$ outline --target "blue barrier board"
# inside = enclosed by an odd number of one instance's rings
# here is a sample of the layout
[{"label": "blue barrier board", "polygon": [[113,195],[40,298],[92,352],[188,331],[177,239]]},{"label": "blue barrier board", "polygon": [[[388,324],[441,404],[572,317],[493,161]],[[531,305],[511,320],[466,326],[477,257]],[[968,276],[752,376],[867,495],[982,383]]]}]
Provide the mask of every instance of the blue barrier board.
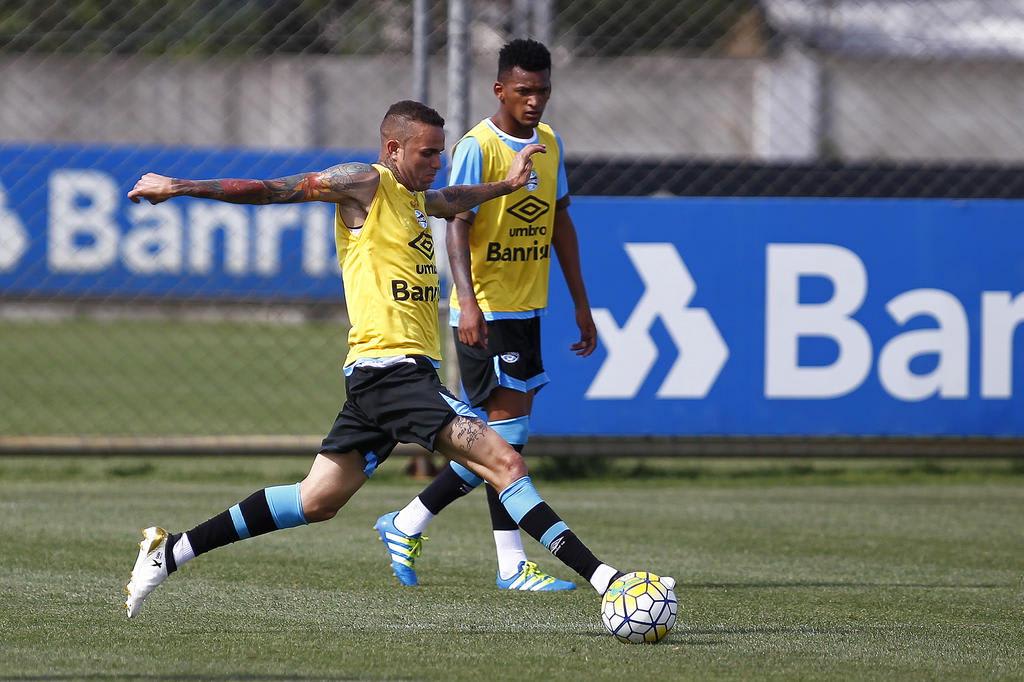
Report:
[{"label": "blue barrier board", "polygon": [[686,435],[1024,435],[1024,256],[1024,203],[1011,201],[661,198],[581,198],[575,199],[571,211],[579,232],[583,267],[601,343],[593,356],[581,360],[567,350],[578,337],[571,303],[557,266],[553,264],[550,311],[544,320],[545,360],[552,382],[539,393],[532,422],[536,434]]},{"label": "blue barrier board", "polygon": [[342,293],[334,246],[334,207],[321,203],[262,206],[244,206],[197,199],[177,199],[156,205],[131,203],[125,195],[144,172],[194,179],[226,177],[265,179],[319,170],[347,161],[373,162],[377,153],[365,150],[276,151],[65,145],[5,145],[0,148],[0,293],[17,296],[289,300],[337,300]]},{"label": "blue barrier board", "polygon": [[[599,335],[599,348],[591,358],[576,358],[567,347],[578,338],[571,301],[554,264],[549,314],[543,319],[545,364],[553,381],[540,392],[532,421],[534,433],[549,435],[711,435],[1024,436],[1024,202],[988,200],[763,199],[578,197],[570,208],[580,235],[582,262]],[[124,195],[146,170],[179,177],[274,177],[325,168],[343,161],[373,161],[372,152],[343,150],[297,152],[57,145],[6,145],[0,149],[0,293],[10,296],[286,301],[339,300],[342,291],[333,248],[333,207],[319,203],[252,207],[197,200],[133,204]]]}]

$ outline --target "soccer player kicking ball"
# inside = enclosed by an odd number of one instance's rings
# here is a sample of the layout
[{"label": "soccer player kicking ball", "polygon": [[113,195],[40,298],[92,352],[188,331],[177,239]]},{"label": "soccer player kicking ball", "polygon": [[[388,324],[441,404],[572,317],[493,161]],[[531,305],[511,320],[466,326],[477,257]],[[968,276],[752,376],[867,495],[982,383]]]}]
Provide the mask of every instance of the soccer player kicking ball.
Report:
[{"label": "soccer player kicking ball", "polygon": [[305,478],[297,483],[264,488],[184,533],[170,533],[159,527],[146,528],[126,592],[127,617],[135,616],[150,593],[181,565],[212,549],[269,532],[333,518],[400,441],[440,451],[495,487],[507,511],[533,538],[558,551],[558,557],[602,593],[620,572],[598,560],[536,492],[521,456],[444,387],[437,375],[440,353],[437,307],[440,291],[426,215],[449,217],[526,185],[532,170],[531,155],[544,151],[543,145],[529,145],[519,152],[502,181],[430,191],[444,147],[443,119],[433,110],[417,102],[403,101],[391,106],[381,124],[380,158],[376,164],[345,163],[323,171],[270,180],[182,180],[146,173],[129,193],[130,200],[157,203],[181,195],[248,204],[324,201],[336,203],[336,242],[351,326],[345,371],[348,397]]},{"label": "soccer player kicking ball", "polygon": [[[455,327],[456,347],[464,391],[470,404],[486,411],[489,425],[521,454],[528,440],[533,396],[548,380],[541,357],[540,317],[546,312],[551,248],[556,252],[575,306],[580,338],[570,349],[586,358],[596,347],[596,332],[581,272],[576,232],[568,210],[570,200],[560,137],[541,119],[551,93],[551,55],[545,46],[537,41],[517,39],[505,45],[499,53],[497,80],[493,85],[499,108],[493,116],[480,122],[455,146],[450,184],[471,184],[503,178],[520,151],[534,143],[544,143],[548,153],[534,159],[534,170],[524,188],[456,216],[448,222],[447,245],[455,287],[450,302],[450,324]],[[454,460],[404,509],[381,516],[376,526],[389,548],[392,571],[403,585],[418,585],[415,563],[427,525],[440,511],[481,484],[481,478]],[[509,515],[492,485],[486,488],[498,564],[496,583],[501,590],[550,591],[575,589],[575,584],[548,575],[526,558],[516,519]]]}]

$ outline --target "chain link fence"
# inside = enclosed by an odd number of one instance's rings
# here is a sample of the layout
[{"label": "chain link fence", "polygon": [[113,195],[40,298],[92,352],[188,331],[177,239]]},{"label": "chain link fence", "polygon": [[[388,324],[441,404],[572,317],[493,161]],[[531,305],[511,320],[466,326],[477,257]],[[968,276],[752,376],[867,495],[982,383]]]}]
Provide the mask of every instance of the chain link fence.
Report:
[{"label": "chain link fence", "polygon": [[[25,437],[299,436],[325,433],[344,397],[340,366],[345,350],[345,319],[336,272],[330,271],[330,214],[323,211],[207,213],[181,204],[163,212],[131,207],[123,197],[138,174],[151,170],[203,177],[289,174],[351,158],[375,159],[379,119],[389,103],[417,94],[448,115],[458,85],[466,88],[465,125],[492,113],[497,49],[511,37],[531,34],[552,48],[554,94],[546,117],[564,137],[572,190],[579,194],[1021,197],[1024,193],[1024,4],[1015,0],[676,0],[620,1],[484,0],[441,2],[386,0],[139,0],[49,0],[0,3],[0,395],[0,437],[25,447]],[[465,43],[453,39],[453,20],[465,21]],[[250,223],[270,244],[239,236]],[[449,69],[454,54],[465,57],[466,71]],[[289,268],[306,274],[288,281]]]}]

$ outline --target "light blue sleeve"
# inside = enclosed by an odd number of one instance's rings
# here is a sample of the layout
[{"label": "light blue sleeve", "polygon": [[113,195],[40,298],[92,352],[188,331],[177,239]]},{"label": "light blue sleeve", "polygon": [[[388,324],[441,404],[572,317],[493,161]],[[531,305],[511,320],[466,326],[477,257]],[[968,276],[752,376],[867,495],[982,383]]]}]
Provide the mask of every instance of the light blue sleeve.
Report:
[{"label": "light blue sleeve", "polygon": [[564,145],[561,137],[556,131],[555,135],[559,150],[559,161],[557,185],[556,195],[556,199],[561,199],[569,194],[569,189],[564,160]]},{"label": "light blue sleeve", "polygon": [[[482,180],[482,152],[478,140],[473,137],[465,137],[457,145],[454,152],[448,186],[472,184],[479,184]],[[476,213],[479,207],[473,207],[471,211]]]}]

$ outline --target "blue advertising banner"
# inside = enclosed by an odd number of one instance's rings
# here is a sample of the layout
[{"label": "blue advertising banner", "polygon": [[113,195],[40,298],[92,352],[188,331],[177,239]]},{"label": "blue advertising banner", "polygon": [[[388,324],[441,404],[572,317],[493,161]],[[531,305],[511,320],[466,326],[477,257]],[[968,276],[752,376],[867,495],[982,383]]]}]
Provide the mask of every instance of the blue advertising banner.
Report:
[{"label": "blue advertising banner", "polygon": [[[1011,201],[784,199],[643,199],[576,197],[571,211],[579,231],[584,272],[599,334],[599,348],[591,358],[577,358],[567,349],[578,337],[572,305],[556,265],[553,269],[549,315],[543,319],[546,367],[552,380],[538,396],[532,421],[535,433],[546,435],[759,435],[1024,436],[1024,203]],[[133,204],[124,195],[147,170],[178,177],[275,177],[325,168],[343,161],[372,161],[372,153],[351,151],[285,152],[35,145],[0,147],[0,294],[7,296],[289,301],[340,300],[341,286],[334,254],[332,206],[317,203],[252,207],[196,200]]]},{"label": "blue advertising banner", "polygon": [[1024,229],[1024,202],[1002,201],[787,199],[649,199],[577,198],[571,210],[580,235],[583,267],[600,339],[598,350],[589,358],[577,358],[567,349],[578,337],[571,301],[554,263],[549,314],[544,318],[545,362],[552,382],[539,393],[532,420],[535,433],[549,435],[957,435],[1024,436]]},{"label": "blue advertising banner", "polygon": [[323,169],[345,161],[374,162],[377,153],[365,150],[271,151],[57,145],[6,145],[0,148],[0,293],[10,296],[68,296],[286,300],[339,300],[341,289],[333,238],[334,207],[320,203],[262,206],[243,206],[203,200],[176,200],[156,205],[131,203],[125,195],[145,171],[186,178],[270,178]]}]

